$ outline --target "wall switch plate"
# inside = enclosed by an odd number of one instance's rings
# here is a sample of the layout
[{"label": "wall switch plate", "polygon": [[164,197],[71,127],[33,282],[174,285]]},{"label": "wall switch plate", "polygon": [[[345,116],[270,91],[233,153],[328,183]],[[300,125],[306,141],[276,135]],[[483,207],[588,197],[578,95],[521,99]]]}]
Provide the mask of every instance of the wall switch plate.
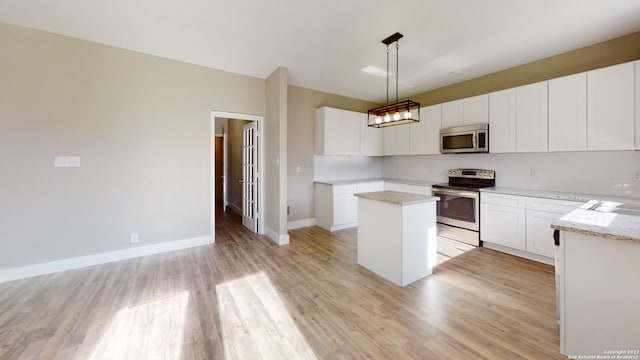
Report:
[{"label": "wall switch plate", "polygon": [[135,244],[133,243],[138,243],[139,241],[139,235],[137,234],[131,234],[130,237],[130,243]]},{"label": "wall switch plate", "polygon": [[54,167],[80,167],[80,157],[78,156],[54,156]]}]

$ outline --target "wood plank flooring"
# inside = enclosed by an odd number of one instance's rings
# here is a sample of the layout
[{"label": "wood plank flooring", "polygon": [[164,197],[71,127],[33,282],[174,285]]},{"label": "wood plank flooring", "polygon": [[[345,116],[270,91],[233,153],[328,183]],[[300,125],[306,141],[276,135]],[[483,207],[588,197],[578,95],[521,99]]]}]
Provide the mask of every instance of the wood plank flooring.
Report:
[{"label": "wood plank flooring", "polygon": [[315,226],[290,232],[290,245],[279,247],[265,237],[255,235],[241,227],[237,214],[217,214],[216,244],[0,284],[0,359],[395,359],[567,359],[560,354],[555,319],[554,273],[552,267],[481,248],[470,249],[456,243],[440,242],[439,264],[433,275],[400,289],[356,264],[357,229],[329,233]]}]

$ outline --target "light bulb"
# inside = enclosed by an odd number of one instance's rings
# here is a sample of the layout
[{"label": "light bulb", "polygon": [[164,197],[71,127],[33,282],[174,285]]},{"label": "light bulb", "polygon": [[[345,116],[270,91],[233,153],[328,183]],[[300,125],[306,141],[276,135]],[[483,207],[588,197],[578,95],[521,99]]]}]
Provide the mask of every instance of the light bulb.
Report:
[{"label": "light bulb", "polygon": [[400,120],[400,116],[399,112],[397,112],[393,115],[395,116],[393,117],[395,121],[396,121]]},{"label": "light bulb", "polygon": [[391,120],[391,118],[389,114],[387,113],[384,117],[384,121],[386,122],[390,122]]},{"label": "light bulb", "polygon": [[378,115],[375,119],[375,123],[378,124],[380,124],[382,122],[382,118],[379,116]]},{"label": "light bulb", "polygon": [[407,110],[404,114],[404,118],[406,119],[410,119],[411,117],[411,112]]}]

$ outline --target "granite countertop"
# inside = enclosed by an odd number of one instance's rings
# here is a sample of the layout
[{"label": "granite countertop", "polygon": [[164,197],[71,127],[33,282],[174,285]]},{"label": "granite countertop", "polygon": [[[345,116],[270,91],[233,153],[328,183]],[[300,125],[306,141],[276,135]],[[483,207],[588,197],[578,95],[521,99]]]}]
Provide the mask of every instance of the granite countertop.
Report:
[{"label": "granite countertop", "polygon": [[600,200],[613,201],[623,203],[640,204],[640,198],[614,196],[604,195],[586,194],[566,192],[538,190],[504,187],[489,187],[487,188],[481,188],[480,191],[493,193],[541,198],[579,202],[583,203],[593,200]]},{"label": "granite countertop", "polygon": [[389,178],[361,178],[357,179],[333,180],[317,180],[313,182],[316,183],[330,185],[339,185],[361,183],[380,181],[410,185],[426,186],[430,186],[440,182],[432,181],[416,180],[412,180]]},{"label": "granite countertop", "polygon": [[633,241],[640,244],[640,206],[632,204],[625,204],[617,202],[592,200],[588,202],[557,220],[551,223],[551,227],[558,230],[574,232],[586,235],[594,236],[617,240]]},{"label": "granite countertop", "polygon": [[393,191],[381,191],[377,192],[357,193],[354,196],[372,200],[394,204],[404,206],[402,205],[407,205],[419,203],[439,201],[439,197],[433,196],[409,193]]}]

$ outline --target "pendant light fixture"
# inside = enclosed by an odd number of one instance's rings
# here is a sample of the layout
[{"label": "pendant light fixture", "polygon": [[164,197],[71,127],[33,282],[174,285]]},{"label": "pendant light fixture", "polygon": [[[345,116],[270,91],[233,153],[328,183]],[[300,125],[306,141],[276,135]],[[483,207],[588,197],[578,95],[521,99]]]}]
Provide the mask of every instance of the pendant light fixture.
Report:
[{"label": "pendant light fixture", "polygon": [[[419,122],[420,116],[419,110],[420,106],[419,103],[409,100],[398,102],[398,66],[399,40],[404,36],[398,32],[382,40],[382,43],[386,45],[387,61],[387,98],[386,105],[368,110],[368,126],[377,128],[414,123]],[[396,99],[395,103],[389,104],[389,45],[395,42],[396,46]]]}]

